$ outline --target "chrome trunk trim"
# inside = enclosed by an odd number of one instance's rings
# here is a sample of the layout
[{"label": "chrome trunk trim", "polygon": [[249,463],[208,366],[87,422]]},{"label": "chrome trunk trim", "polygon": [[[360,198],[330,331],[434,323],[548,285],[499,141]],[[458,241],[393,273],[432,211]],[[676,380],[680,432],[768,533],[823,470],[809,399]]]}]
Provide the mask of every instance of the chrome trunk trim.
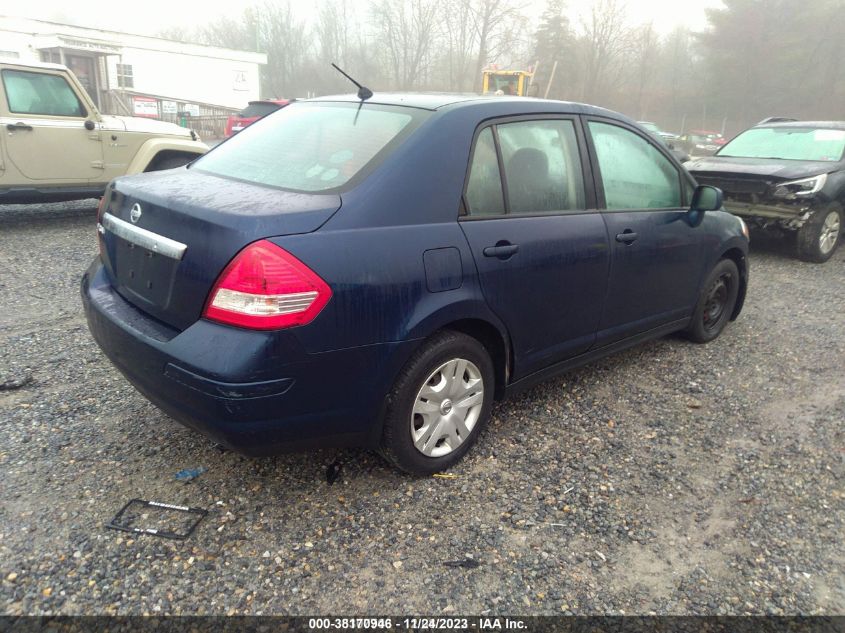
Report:
[{"label": "chrome trunk trim", "polygon": [[131,224],[106,212],[102,218],[102,227],[117,236],[131,243],[166,257],[181,260],[187,248],[187,245]]}]

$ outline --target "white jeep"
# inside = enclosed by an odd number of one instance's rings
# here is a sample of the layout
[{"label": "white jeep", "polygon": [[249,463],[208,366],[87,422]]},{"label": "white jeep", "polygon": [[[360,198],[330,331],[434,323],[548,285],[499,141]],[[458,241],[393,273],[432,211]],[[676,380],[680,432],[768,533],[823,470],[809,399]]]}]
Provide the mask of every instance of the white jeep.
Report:
[{"label": "white jeep", "polygon": [[137,117],[114,116],[101,114],[74,74],[64,66],[44,63],[0,62],[0,203],[22,203],[79,199],[100,196],[109,182],[118,176],[181,166],[206,152],[208,148],[193,131],[171,123]]}]

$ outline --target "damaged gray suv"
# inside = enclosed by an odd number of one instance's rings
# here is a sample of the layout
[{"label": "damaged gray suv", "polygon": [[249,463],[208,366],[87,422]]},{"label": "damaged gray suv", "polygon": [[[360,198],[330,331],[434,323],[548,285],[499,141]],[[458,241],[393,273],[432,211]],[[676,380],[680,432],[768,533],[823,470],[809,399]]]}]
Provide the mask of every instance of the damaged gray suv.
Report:
[{"label": "damaged gray suv", "polygon": [[778,233],[796,235],[798,255],[805,261],[821,263],[830,259],[842,240],[843,212],[845,205],[845,122],[786,121],[782,122],[764,122],[741,133],[718,151],[715,156],[695,160],[685,165],[700,184],[716,186],[724,191],[724,205],[727,210],[745,219],[750,227]]}]

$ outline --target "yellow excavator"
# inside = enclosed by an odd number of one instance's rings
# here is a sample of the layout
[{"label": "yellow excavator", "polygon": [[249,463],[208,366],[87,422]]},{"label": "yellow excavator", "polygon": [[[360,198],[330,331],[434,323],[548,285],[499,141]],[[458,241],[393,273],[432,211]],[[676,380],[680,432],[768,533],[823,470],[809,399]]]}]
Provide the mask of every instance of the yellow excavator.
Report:
[{"label": "yellow excavator", "polygon": [[538,86],[533,85],[534,72],[522,70],[502,70],[495,68],[483,69],[482,93],[486,95],[493,94],[520,96],[536,96]]}]

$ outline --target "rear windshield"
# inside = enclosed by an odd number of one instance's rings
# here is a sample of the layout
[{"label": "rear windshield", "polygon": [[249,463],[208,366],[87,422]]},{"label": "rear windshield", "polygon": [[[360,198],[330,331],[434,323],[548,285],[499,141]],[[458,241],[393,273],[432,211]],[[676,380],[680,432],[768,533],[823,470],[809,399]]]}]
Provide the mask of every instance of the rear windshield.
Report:
[{"label": "rear windshield", "polygon": [[379,165],[393,148],[421,123],[429,112],[417,109],[365,103],[360,109],[358,103],[315,103],[299,102],[287,106],[277,113],[251,125],[194,163],[196,169],[217,175],[295,191],[316,192],[339,189],[358,174]]},{"label": "rear windshield", "polygon": [[239,113],[239,117],[244,118],[263,117],[283,107],[278,104],[257,102],[255,103],[250,103],[244,110]]},{"label": "rear windshield", "polygon": [[790,127],[769,127],[767,128],[752,128],[742,133],[722,148],[717,155],[729,157],[768,158],[786,160],[827,161],[841,161],[845,150],[845,130]]}]

